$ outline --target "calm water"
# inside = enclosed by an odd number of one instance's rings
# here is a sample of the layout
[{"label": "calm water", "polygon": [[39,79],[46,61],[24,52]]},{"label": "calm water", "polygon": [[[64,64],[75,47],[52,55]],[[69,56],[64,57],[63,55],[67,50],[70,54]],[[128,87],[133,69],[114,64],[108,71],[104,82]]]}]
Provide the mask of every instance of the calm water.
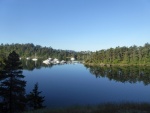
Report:
[{"label": "calm water", "polygon": [[35,83],[38,82],[39,84],[39,91],[42,91],[42,95],[45,96],[45,102],[44,104],[48,107],[60,107],[76,105],[93,105],[102,103],[113,102],[119,103],[122,102],[150,102],[150,87],[149,83],[150,81],[150,77],[149,70],[142,68],[129,69],[128,71],[128,68],[121,69],[123,68],[110,68],[90,67],[86,67],[82,64],[64,64],[64,65],[44,66],[29,70],[26,69],[22,72],[25,76],[25,80],[27,81],[26,92],[30,92],[33,88]]}]

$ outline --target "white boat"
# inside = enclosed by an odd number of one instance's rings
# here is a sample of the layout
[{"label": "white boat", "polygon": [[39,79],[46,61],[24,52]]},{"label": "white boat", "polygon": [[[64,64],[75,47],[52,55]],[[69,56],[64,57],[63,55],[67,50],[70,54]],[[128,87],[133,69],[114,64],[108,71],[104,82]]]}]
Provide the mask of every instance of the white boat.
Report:
[{"label": "white boat", "polygon": [[56,58],[52,60],[55,62],[59,60]]},{"label": "white boat", "polygon": [[52,63],[51,62],[51,58],[49,58],[45,60],[44,59],[43,63],[48,64]]},{"label": "white boat", "polygon": [[37,60],[36,55],[35,53],[35,58],[31,59],[34,61],[37,61],[38,59]]},{"label": "white boat", "polygon": [[62,64],[66,63],[67,62],[63,60],[59,62],[61,63]]},{"label": "white boat", "polygon": [[55,58],[53,61],[53,64],[59,64],[61,62],[59,60]]},{"label": "white boat", "polygon": [[29,57],[25,58],[28,60],[31,58]]},{"label": "white boat", "polygon": [[76,59],[73,57],[72,56],[70,60],[73,61]]},{"label": "white boat", "polygon": [[61,62],[58,60],[57,59],[56,64],[59,64]]},{"label": "white boat", "polygon": [[34,58],[31,60],[36,61],[39,59]]}]

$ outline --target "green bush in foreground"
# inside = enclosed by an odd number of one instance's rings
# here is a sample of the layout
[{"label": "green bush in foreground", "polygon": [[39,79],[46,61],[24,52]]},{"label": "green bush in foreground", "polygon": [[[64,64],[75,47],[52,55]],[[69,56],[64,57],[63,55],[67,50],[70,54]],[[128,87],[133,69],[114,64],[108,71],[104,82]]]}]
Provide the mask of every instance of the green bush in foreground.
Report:
[{"label": "green bush in foreground", "polygon": [[150,104],[144,103],[138,103],[140,104],[132,103],[126,103],[122,104],[103,104],[95,106],[76,106],[65,108],[45,109],[41,109],[33,111],[23,112],[26,113],[150,113]]}]

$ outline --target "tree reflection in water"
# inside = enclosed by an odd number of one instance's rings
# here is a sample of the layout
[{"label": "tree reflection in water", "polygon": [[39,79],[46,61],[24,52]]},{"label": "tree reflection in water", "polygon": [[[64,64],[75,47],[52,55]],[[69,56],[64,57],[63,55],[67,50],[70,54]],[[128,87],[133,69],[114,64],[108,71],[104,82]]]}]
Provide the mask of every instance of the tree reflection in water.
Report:
[{"label": "tree reflection in water", "polygon": [[42,59],[38,59],[38,61],[35,61],[23,59],[21,60],[23,67],[24,70],[28,70],[33,71],[35,69],[41,69],[43,67],[50,67],[50,68],[54,65],[51,64],[47,65],[42,63],[43,60]]},{"label": "tree reflection in water", "polygon": [[87,65],[85,66],[89,69],[90,73],[91,73],[96,76],[96,78],[102,77],[106,77],[110,79],[108,80],[113,80],[124,83],[127,82],[131,83],[142,82],[143,82],[145,86],[146,85],[150,84],[150,67],[146,66],[113,66],[109,67],[105,66],[87,66]]}]

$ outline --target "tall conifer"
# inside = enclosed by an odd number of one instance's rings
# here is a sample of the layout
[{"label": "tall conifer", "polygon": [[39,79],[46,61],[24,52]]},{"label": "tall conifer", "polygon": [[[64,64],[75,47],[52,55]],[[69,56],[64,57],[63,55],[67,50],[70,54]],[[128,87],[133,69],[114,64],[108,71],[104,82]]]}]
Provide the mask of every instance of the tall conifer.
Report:
[{"label": "tall conifer", "polygon": [[23,69],[21,65],[21,61],[19,59],[19,55],[14,51],[9,54],[8,59],[6,59],[4,68],[2,74],[2,75],[4,78],[1,83],[0,88],[0,95],[2,100],[1,103],[2,107],[1,111],[7,113],[16,113],[24,110],[25,108],[25,90],[26,81],[23,80],[24,76],[23,74],[22,76],[22,71]]}]

